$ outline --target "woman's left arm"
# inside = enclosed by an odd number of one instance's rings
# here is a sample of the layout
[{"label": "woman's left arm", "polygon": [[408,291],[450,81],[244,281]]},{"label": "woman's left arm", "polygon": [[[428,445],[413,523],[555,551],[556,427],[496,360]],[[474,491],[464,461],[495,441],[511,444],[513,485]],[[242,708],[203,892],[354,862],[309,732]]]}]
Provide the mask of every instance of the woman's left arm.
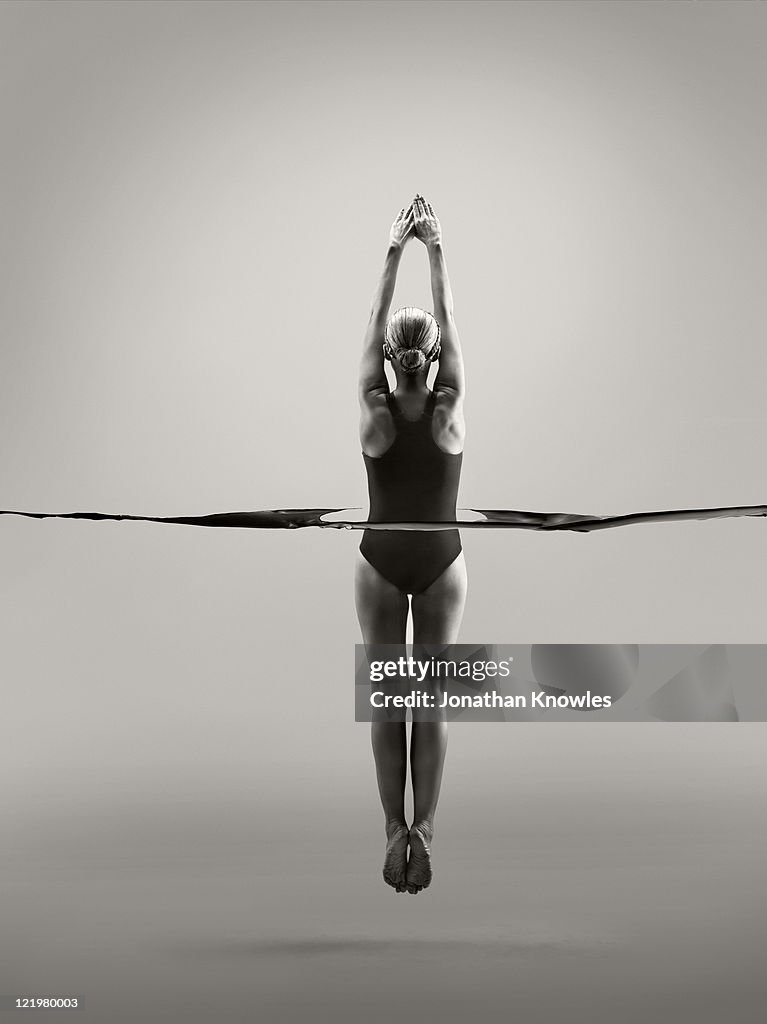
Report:
[{"label": "woman's left arm", "polygon": [[404,247],[414,230],[413,204],[407,208],[403,208],[393,223],[383,270],[373,299],[369,321],[364,340],[359,376],[359,395],[361,404],[365,405],[369,399],[389,391],[384,369],[383,345],[385,328],[394,292],[397,274]]}]

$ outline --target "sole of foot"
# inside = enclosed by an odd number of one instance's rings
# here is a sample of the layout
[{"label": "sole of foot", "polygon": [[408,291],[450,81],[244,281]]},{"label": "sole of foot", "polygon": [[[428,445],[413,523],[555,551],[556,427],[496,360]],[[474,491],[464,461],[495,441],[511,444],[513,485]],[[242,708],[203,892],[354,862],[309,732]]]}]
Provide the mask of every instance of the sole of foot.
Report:
[{"label": "sole of foot", "polygon": [[406,875],[406,884],[408,893],[416,894],[429,886],[432,880],[431,851],[432,829],[427,825],[414,825],[409,832],[409,854]]},{"label": "sole of foot", "polygon": [[407,851],[409,836],[406,824],[387,831],[387,841],[383,871],[384,881],[398,892],[406,892]]}]

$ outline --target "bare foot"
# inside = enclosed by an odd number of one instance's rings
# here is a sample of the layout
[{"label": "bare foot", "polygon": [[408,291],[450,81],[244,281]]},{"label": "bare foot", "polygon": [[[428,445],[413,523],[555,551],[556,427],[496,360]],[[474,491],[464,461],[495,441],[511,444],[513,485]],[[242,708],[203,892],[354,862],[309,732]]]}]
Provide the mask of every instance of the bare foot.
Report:
[{"label": "bare foot", "polygon": [[407,848],[408,842],[408,828],[404,822],[387,826],[387,842],[383,872],[384,881],[398,892],[406,891]]},{"label": "bare foot", "polygon": [[406,874],[407,892],[415,894],[428,887],[432,880],[431,857],[430,845],[432,840],[433,830],[430,824],[423,822],[412,826],[409,832],[409,838],[410,850]]}]

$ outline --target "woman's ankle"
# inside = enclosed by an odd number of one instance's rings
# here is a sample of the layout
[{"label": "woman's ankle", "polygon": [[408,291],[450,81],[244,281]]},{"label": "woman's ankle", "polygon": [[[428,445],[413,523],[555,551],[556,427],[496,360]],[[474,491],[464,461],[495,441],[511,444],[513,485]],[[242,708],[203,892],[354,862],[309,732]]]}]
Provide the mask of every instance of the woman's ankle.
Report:
[{"label": "woman's ankle", "polygon": [[409,831],[406,820],[403,818],[396,818],[386,819],[385,823],[385,827],[387,838],[390,838],[398,832],[404,830],[405,832]]}]

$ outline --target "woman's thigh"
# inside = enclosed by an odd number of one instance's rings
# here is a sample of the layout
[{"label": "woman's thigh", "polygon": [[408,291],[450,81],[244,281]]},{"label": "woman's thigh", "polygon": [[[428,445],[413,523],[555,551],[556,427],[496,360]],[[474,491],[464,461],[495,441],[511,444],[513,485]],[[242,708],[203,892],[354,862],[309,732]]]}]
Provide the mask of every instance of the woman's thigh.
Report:
[{"label": "woman's thigh", "polygon": [[[408,596],[388,581],[358,552],[355,570],[355,605],[361,629],[367,662],[395,660],[405,654],[406,629],[409,604]],[[403,711],[385,707],[372,712],[372,722],[404,723]],[[405,679],[388,677],[383,689],[390,695],[405,694]],[[373,689],[381,689],[383,684],[370,682]]]},{"label": "woman's thigh", "polygon": [[[467,590],[467,572],[462,551],[432,585],[420,595],[415,595],[412,600],[414,657],[419,658],[430,653],[428,648],[432,645],[442,646],[456,643],[464,609]],[[422,711],[413,709],[413,722],[439,722],[445,720],[445,709],[428,708]],[[432,684],[434,700],[438,703],[433,707],[440,708],[444,684],[435,680]]]},{"label": "woman's thigh", "polygon": [[427,590],[412,597],[413,633],[414,644],[452,644],[456,642],[463,615],[467,592],[467,574],[463,550]]},{"label": "woman's thigh", "polygon": [[383,577],[358,550],[355,568],[355,606],[365,646],[378,645],[404,645],[405,641],[409,601],[408,596]]}]

